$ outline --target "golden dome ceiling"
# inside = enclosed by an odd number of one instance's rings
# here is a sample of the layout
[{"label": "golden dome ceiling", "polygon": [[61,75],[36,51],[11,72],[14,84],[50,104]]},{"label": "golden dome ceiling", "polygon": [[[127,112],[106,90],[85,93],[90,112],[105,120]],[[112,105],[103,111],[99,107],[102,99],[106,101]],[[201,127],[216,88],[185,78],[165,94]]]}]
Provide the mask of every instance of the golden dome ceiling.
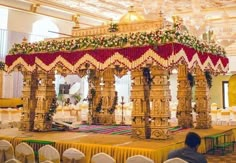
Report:
[{"label": "golden dome ceiling", "polygon": [[137,12],[136,11],[133,6],[131,6],[128,12],[123,16],[121,18],[119,22],[121,24],[125,24],[134,23],[141,22],[145,21],[144,16],[143,16]]}]

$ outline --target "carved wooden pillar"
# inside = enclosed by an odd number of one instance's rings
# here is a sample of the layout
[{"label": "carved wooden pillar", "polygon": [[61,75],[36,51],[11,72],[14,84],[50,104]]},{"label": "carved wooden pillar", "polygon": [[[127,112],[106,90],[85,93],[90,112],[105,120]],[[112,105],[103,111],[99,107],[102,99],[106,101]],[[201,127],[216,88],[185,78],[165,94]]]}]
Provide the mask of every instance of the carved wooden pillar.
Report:
[{"label": "carved wooden pillar", "polygon": [[95,95],[92,100],[89,107],[89,123],[98,124],[100,123],[100,112],[97,111],[97,108],[99,103],[101,99],[101,84],[100,86],[102,76],[100,71],[92,70],[90,71],[89,80],[89,96],[92,96],[92,88],[95,93]]},{"label": "carved wooden pillar", "polygon": [[0,98],[2,98],[3,88],[3,76],[4,72],[0,70]]},{"label": "carved wooden pillar", "polygon": [[179,64],[178,69],[178,89],[177,96],[178,102],[177,111],[178,125],[184,128],[188,128],[193,127],[192,110],[191,102],[192,98],[192,90],[190,84],[188,80],[188,73],[187,66],[184,64]]},{"label": "carved wooden pillar", "polygon": [[32,72],[22,71],[24,83],[23,81],[22,99],[23,97],[23,109],[21,113],[21,122],[19,130],[26,131],[32,131],[34,126],[35,111],[37,103],[36,97],[37,83],[37,72]]},{"label": "carved wooden pillar", "polygon": [[133,137],[142,138],[149,138],[149,123],[147,123],[147,111],[146,113],[147,107],[147,103],[146,103],[144,91],[145,87],[145,83],[143,75],[143,72],[139,70],[133,70],[131,73],[131,79],[133,80],[131,94],[131,100],[133,101],[132,120],[132,135]]},{"label": "carved wooden pillar", "polygon": [[101,89],[102,95],[102,103],[103,113],[102,122],[104,124],[114,124],[115,122],[115,112],[111,113],[109,112],[109,108],[110,110],[112,105],[115,97],[115,87],[114,83],[115,83],[114,69],[110,68],[108,68],[104,70],[103,75],[103,79],[104,85],[102,91]]},{"label": "carved wooden pillar", "polygon": [[35,111],[34,130],[41,131],[47,131],[51,130],[52,120],[52,119],[48,117],[51,115],[48,115],[52,102],[55,97],[55,87],[53,81],[55,80],[55,76],[54,72],[50,72],[38,71],[38,88],[36,92],[37,103],[37,107]]},{"label": "carved wooden pillar", "polygon": [[168,122],[168,118],[170,117],[169,102],[171,100],[171,96],[169,86],[170,84],[168,80],[169,80],[169,74],[167,70],[164,70],[159,68],[155,66],[151,68],[151,72],[153,80],[152,79],[152,84],[150,94],[150,99],[152,103],[152,105],[150,115],[152,120],[151,125],[151,138],[156,139],[168,139],[170,135],[169,134],[169,130],[168,130],[170,126]]},{"label": "carved wooden pillar", "polygon": [[210,103],[209,88],[207,84],[207,79],[206,81],[205,73],[199,68],[201,67],[196,67],[196,75],[195,79],[196,83],[195,97],[196,101],[196,109],[197,115],[196,119],[197,125],[196,123],[196,128],[205,129],[211,128],[212,127],[211,124],[210,107]]}]

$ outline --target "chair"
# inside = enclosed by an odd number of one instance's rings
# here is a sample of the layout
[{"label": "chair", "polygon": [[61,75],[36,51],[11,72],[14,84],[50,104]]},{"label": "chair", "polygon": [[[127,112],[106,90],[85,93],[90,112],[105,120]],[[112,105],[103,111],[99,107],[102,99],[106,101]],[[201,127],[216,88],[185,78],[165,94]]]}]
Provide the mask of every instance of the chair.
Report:
[{"label": "chair", "polygon": [[54,163],[51,161],[47,160],[42,162],[40,163]]},{"label": "chair", "polygon": [[136,156],[129,157],[126,161],[126,163],[154,163],[154,161],[144,156],[140,155],[134,155]]},{"label": "chair", "polygon": [[211,106],[211,110],[217,110],[218,105],[216,103],[212,103]]},{"label": "chair", "polygon": [[0,162],[4,162],[6,161],[14,158],[14,150],[12,144],[6,140],[0,140]]},{"label": "chair", "polygon": [[171,158],[173,159],[169,159],[163,162],[164,163],[189,163],[184,160],[179,158]]},{"label": "chair", "polygon": [[83,159],[84,157],[85,159],[85,157],[84,153],[83,153],[77,149],[73,148],[70,148],[66,150],[63,152],[63,163],[79,163],[79,161]]},{"label": "chair", "polygon": [[218,111],[216,110],[211,110],[211,113],[210,113],[212,120],[212,124],[214,125],[218,125],[219,124],[219,120],[217,114]]},{"label": "chair", "polygon": [[220,119],[221,125],[229,125],[230,121],[230,112],[227,110],[225,110],[221,112],[221,118]]},{"label": "chair", "polygon": [[91,163],[114,163],[117,162],[113,159],[115,158],[113,158],[109,155],[105,153],[98,153],[93,156],[92,157]]},{"label": "chair", "polygon": [[236,111],[235,110],[231,110],[230,115],[231,113],[231,116],[229,124],[232,125],[236,125]]},{"label": "chair", "polygon": [[52,162],[55,163],[60,163],[60,155],[58,151],[53,147],[50,145],[46,145],[42,147],[38,150],[39,158],[39,162],[42,162],[47,160]]},{"label": "chair", "polygon": [[18,160],[13,158],[14,159],[11,159],[4,162],[6,163],[22,163],[22,162]]},{"label": "chair", "polygon": [[32,147],[27,144],[23,142],[19,144],[15,147],[15,158],[17,159],[23,163],[34,163],[35,161],[35,157],[34,152],[32,148]]}]

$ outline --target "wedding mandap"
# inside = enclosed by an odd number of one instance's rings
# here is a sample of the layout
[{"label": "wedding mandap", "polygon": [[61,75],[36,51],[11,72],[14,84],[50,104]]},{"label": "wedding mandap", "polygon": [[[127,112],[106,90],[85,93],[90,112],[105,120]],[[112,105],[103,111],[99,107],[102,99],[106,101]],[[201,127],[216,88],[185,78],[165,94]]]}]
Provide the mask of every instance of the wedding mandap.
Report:
[{"label": "wedding mandap", "polygon": [[[225,54],[224,49],[213,42],[203,41],[192,35],[186,30],[180,22],[176,21],[171,25],[165,25],[161,17],[159,20],[128,23],[114,23],[91,28],[83,29],[76,27],[73,28],[72,37],[68,38],[49,39],[44,41],[29,43],[25,40],[20,44],[14,44],[6,58],[5,65],[7,72],[20,71],[23,75],[23,88],[22,97],[24,102],[21,114],[21,123],[20,130],[27,131],[49,131],[52,127],[52,117],[56,107],[56,97],[54,85],[55,75],[55,71],[61,75],[76,74],[82,77],[87,75],[89,84],[89,93],[88,97],[89,105],[89,115],[88,122],[91,124],[113,124],[115,120],[114,112],[117,104],[117,93],[114,86],[115,80],[115,75],[121,77],[130,71],[132,82],[131,99],[133,103],[132,116],[132,137],[150,139],[170,139],[169,129],[171,124],[167,121],[170,117],[170,108],[169,104],[171,100],[169,77],[171,70],[176,69],[178,70],[177,80],[178,84],[177,96],[178,102],[177,111],[178,125],[184,128],[193,127],[192,109],[197,113],[195,128],[207,129],[212,127],[211,122],[209,98],[210,98],[209,90],[211,86],[211,75],[216,75],[228,72],[229,61]],[[195,85],[195,107],[191,106],[192,102],[193,85]]]}]

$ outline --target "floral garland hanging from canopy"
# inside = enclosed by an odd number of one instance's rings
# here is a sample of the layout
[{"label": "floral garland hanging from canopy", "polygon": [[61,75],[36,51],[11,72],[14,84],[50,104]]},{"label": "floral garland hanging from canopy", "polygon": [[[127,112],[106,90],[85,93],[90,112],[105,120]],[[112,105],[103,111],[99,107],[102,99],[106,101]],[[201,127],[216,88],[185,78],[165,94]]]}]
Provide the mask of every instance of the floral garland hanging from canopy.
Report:
[{"label": "floral garland hanging from canopy", "polygon": [[173,27],[169,27],[152,31],[145,32],[143,31],[139,32],[123,33],[119,34],[111,33],[109,35],[80,37],[76,38],[51,40],[43,41],[32,43],[23,42],[22,44],[14,44],[6,58],[6,67],[8,72],[13,71],[18,65],[22,65],[27,71],[34,71],[38,66],[46,71],[50,71],[55,68],[58,64],[63,64],[63,66],[72,72],[78,71],[84,64],[89,64],[98,70],[102,70],[118,62],[128,69],[131,70],[141,66],[147,62],[148,60],[165,68],[171,68],[177,65],[180,61],[184,60],[188,64],[188,69],[192,69],[197,63],[202,70],[209,70],[215,73],[226,73],[228,70],[228,59],[225,50],[220,46],[213,43],[207,44],[206,42],[198,40],[195,36],[190,35],[187,31],[181,31],[179,25],[174,24]]}]

